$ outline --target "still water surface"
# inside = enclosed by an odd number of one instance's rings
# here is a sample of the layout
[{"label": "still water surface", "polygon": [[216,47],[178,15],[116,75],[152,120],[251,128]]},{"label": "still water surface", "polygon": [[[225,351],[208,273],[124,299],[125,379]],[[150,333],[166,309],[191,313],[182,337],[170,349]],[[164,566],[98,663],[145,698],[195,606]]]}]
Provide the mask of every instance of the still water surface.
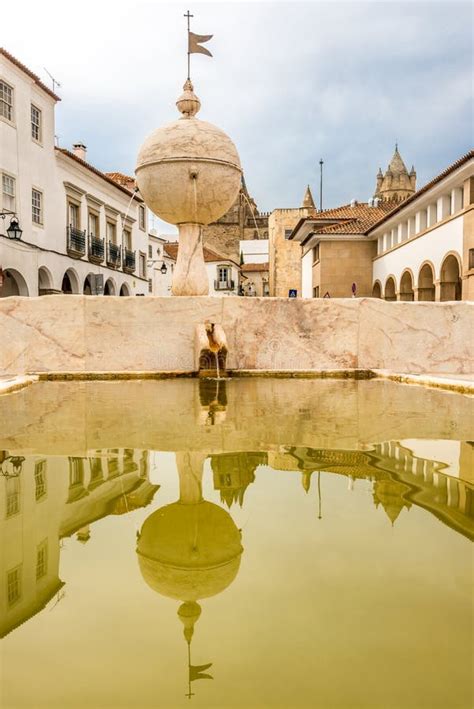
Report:
[{"label": "still water surface", "polygon": [[384,382],[266,380],[179,381],[88,383],[42,383],[0,399],[0,576],[0,705],[6,709],[33,708],[140,709],[162,707],[369,709],[468,709],[472,704],[472,579],[474,423],[472,398]]}]

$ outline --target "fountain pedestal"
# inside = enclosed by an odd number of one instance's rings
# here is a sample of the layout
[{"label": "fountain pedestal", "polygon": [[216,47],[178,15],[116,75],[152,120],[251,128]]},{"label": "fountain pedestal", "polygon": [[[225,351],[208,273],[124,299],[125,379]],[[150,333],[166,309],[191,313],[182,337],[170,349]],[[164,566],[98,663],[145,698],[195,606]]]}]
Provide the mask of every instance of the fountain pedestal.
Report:
[{"label": "fountain pedestal", "polygon": [[209,291],[209,282],[203,256],[202,233],[202,227],[198,224],[181,224],[179,227],[179,245],[176,265],[173,273],[172,288],[172,295],[177,296],[204,295],[208,295]]}]

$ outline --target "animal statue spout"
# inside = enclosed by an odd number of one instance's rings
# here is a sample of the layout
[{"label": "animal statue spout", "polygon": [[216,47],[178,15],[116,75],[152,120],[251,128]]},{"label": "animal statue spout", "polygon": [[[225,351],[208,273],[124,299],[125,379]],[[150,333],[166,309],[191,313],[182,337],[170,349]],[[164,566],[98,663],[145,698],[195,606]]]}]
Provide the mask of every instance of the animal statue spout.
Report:
[{"label": "animal statue spout", "polygon": [[226,337],[223,328],[218,324],[207,322],[206,323],[197,325],[195,333],[195,344],[196,366],[200,376],[209,377],[226,377],[226,362],[228,349]]}]

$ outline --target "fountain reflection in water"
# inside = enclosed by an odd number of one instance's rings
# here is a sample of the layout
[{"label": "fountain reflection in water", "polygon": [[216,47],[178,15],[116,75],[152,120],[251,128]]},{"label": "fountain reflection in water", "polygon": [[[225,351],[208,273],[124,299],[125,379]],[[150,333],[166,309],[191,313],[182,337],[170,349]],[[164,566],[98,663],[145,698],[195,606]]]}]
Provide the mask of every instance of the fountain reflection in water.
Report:
[{"label": "fountain reflection in water", "polygon": [[[10,667],[16,667],[7,687],[6,706],[19,706],[18,697],[33,690],[20,686],[14,677],[47,626],[52,638],[68,633],[67,650],[73,666],[84,671],[109,647],[100,634],[113,623],[119,624],[123,645],[118,655],[110,642],[114,679],[104,671],[97,680],[76,689],[75,701],[86,707],[115,686],[123,695],[122,706],[175,706],[183,690],[183,661],[187,661],[187,695],[196,693],[196,680],[212,676],[215,681],[199,684],[199,701],[225,707],[225,693],[232,692],[239,702],[264,677],[273,676],[278,687],[270,692],[268,706],[281,706],[282,685],[273,668],[283,666],[293,694],[285,697],[286,706],[311,706],[305,675],[326,658],[329,675],[317,678],[327,704],[342,708],[361,689],[359,669],[346,669],[347,688],[337,694],[331,665],[348,644],[363,664],[391,651],[402,621],[406,643],[392,660],[394,675],[372,674],[365,679],[365,702],[359,697],[359,705],[374,708],[368,700],[426,652],[425,624],[435,627],[442,661],[430,681],[405,675],[403,683],[391,685],[395,694],[391,707],[406,706],[402,694],[433,706],[440,687],[456,666],[455,706],[467,705],[464,665],[468,657],[465,628],[458,621],[465,617],[470,601],[467,539],[473,538],[473,485],[470,479],[474,447],[467,439],[469,414],[465,398],[371,382],[259,382],[204,378],[197,381],[141,382],[121,384],[39,384],[9,399],[0,457],[8,477],[0,477],[0,575],[5,584],[0,606],[0,634],[20,652],[10,655]],[[67,697],[69,676],[60,677],[39,658],[31,665],[32,685],[41,672],[44,706],[52,705],[55,688]],[[458,450],[459,469],[440,462],[427,439],[438,431],[455,439],[433,443],[434,450]],[[398,397],[404,415],[380,426],[376,405]],[[129,683],[130,672],[146,674],[159,673],[162,696],[155,697],[156,685]],[[363,411],[363,401],[370,401],[373,417],[357,420],[354,439],[349,439],[352,411]],[[428,428],[424,413],[428,405],[443,413],[450,425],[437,418]],[[425,443],[409,442],[414,430],[406,422],[411,415]],[[70,449],[81,441],[104,441],[99,449]],[[258,638],[258,664],[252,649],[242,652],[249,637]],[[275,627],[291,629],[279,647],[274,641]],[[42,642],[44,657],[52,657],[54,644],[46,635]],[[166,427],[150,412],[162,410],[168,404]],[[152,651],[152,657],[135,651],[137,640]],[[366,438],[361,422],[369,422],[375,434]],[[366,635],[376,639],[376,654],[365,644]],[[336,392],[343,400],[339,413],[332,407]],[[18,475],[10,476],[12,455],[18,462]],[[180,639],[175,610],[183,627],[185,645]],[[180,486],[179,501],[173,491],[177,472]],[[41,431],[30,427],[41,412]],[[356,608],[350,608],[355,586],[358,590]],[[176,465],[169,468],[170,450],[175,452]],[[144,448],[130,446],[131,440],[141,441]],[[77,435],[85,412],[85,429]],[[141,578],[157,593],[148,593]]]}]

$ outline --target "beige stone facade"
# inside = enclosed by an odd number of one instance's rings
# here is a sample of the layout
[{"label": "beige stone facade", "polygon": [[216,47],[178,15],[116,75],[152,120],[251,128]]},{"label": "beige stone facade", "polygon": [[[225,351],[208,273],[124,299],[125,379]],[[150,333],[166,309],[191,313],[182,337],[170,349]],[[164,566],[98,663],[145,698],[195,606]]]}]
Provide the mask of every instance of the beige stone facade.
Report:
[{"label": "beige stone facade", "polygon": [[276,297],[288,297],[290,290],[296,290],[299,296],[301,293],[301,245],[289,239],[291,233],[298,222],[302,219],[310,216],[316,212],[315,208],[306,207],[299,208],[277,209],[272,212],[269,218],[269,283],[270,295]]},{"label": "beige stone facade", "polygon": [[352,296],[352,284],[356,285],[356,295],[362,297],[370,296],[372,292],[372,260],[376,252],[375,244],[371,241],[337,241],[322,241],[319,245],[319,249],[313,249],[313,259],[315,250],[317,257],[313,262],[313,297],[327,297],[346,298]]},{"label": "beige stone facade", "polygon": [[203,242],[205,246],[235,261],[239,262],[240,252],[239,242],[243,240],[268,239],[268,213],[260,213],[254,200],[249,194],[243,177],[242,183],[236,200],[229,210],[218,220],[203,227]]}]

